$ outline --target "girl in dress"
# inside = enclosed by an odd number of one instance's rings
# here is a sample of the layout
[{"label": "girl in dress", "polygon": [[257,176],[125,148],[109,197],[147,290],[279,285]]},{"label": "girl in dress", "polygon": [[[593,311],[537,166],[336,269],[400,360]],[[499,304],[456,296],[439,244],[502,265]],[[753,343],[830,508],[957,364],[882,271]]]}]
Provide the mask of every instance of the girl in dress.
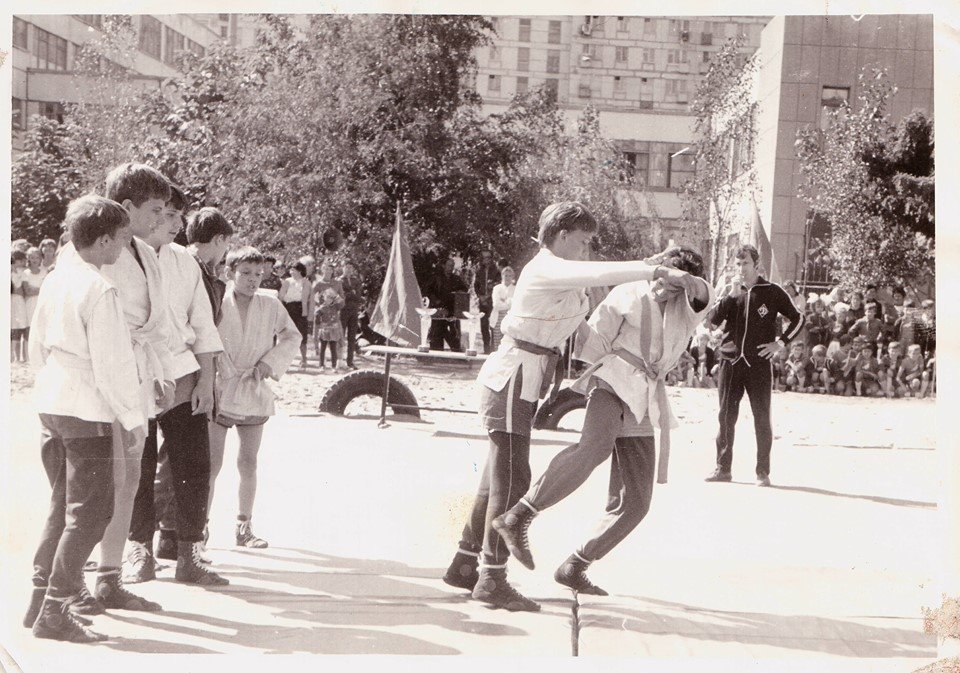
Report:
[{"label": "girl in dress", "polygon": [[27,259],[25,252],[15,249],[11,253],[11,362],[25,362],[27,350],[26,346],[27,332],[29,328],[29,321],[27,317],[24,290],[24,275]]},{"label": "girl in dress", "polygon": [[343,298],[331,287],[324,290],[320,296],[321,302],[316,311],[316,327],[318,339],[320,343],[319,357],[320,367],[324,370],[324,361],[327,348],[329,348],[331,356],[331,369],[338,370],[337,346],[343,335],[343,331],[340,321],[340,310],[343,305]]}]

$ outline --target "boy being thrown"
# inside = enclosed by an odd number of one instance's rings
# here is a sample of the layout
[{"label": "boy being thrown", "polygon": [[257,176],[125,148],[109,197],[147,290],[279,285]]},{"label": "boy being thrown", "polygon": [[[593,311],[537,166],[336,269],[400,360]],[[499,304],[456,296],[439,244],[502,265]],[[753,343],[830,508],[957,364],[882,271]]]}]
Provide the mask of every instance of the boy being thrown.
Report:
[{"label": "boy being thrown", "polygon": [[464,529],[458,551],[443,579],[449,585],[470,590],[475,599],[513,611],[537,611],[541,606],[518,593],[506,578],[507,547],[492,526],[492,521],[513,506],[530,485],[529,449],[531,428],[537,401],[547,393],[562,346],[584,321],[589,305],[584,288],[619,284],[639,280],[663,280],[666,287],[696,293],[699,281],[682,271],[639,261],[621,262],[583,261],[588,257],[590,240],[599,227],[585,206],[573,201],[549,205],[540,216],[538,238],[541,249],[520,273],[511,307],[501,326],[504,337],[498,349],[486,360],[477,378],[482,387],[480,414],[490,439],[490,451],[470,517]]},{"label": "boy being thrown", "polygon": [[[586,414],[579,443],[567,448],[554,457],[544,474],[518,503],[492,523],[517,560],[533,570],[533,559],[528,546],[527,529],[537,513],[561,501],[581,486],[595,469],[612,455],[607,511],[595,535],[568,558],[555,573],[556,581],[580,593],[607,595],[585,576],[588,565],[606,555],[638,525],[648,512],[652,496],[655,465],[654,426],[666,431],[677,426],[667,399],[664,378],[684,354],[687,343],[714,301],[713,292],[705,281],[700,279],[694,292],[685,292],[662,283],[632,282],[615,287],[592,314],[577,358],[594,363],[571,388],[587,395]],[[702,278],[702,257],[690,247],[670,248],[662,254],[663,262]]]}]

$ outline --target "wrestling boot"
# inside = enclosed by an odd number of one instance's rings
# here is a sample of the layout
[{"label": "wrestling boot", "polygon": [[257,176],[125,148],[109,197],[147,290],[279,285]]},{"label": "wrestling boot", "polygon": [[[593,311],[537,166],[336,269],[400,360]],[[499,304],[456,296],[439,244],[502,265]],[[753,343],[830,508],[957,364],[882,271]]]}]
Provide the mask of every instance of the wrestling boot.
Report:
[{"label": "wrestling boot", "polygon": [[505,609],[509,611],[528,611],[533,612],[540,611],[541,605],[523,596],[507,581],[506,568],[496,568],[482,567],[479,571],[479,577],[472,593],[473,598],[488,604],[497,609]]},{"label": "wrestling boot", "polygon": [[243,515],[239,515],[236,530],[236,545],[242,547],[261,549],[268,547],[268,542],[256,536],[252,531],[251,523],[250,519]]},{"label": "wrestling boot", "polygon": [[147,545],[140,542],[131,541],[126,561],[125,570],[122,580],[125,583],[140,583],[156,579],[156,561],[151,549]]},{"label": "wrestling boot", "polygon": [[94,594],[105,609],[117,609],[137,611],[159,611],[163,609],[159,604],[137,596],[123,587],[118,569],[98,574]]},{"label": "wrestling boot", "polygon": [[170,530],[161,528],[156,552],[156,558],[167,560],[176,561],[178,552],[178,535],[176,530]]},{"label": "wrestling boot", "polygon": [[36,621],[44,602],[47,586],[34,586],[32,591],[31,598],[28,608],[22,623],[25,628],[31,628]]},{"label": "wrestling boot", "polygon": [[704,481],[709,482],[732,482],[732,473],[728,471],[724,471],[718,467],[707,477],[706,477]]},{"label": "wrestling boot", "polygon": [[472,592],[478,580],[479,553],[474,551],[460,547],[443,577],[443,581],[450,586]]},{"label": "wrestling boot", "polygon": [[32,626],[32,632],[35,637],[80,643],[87,643],[100,642],[107,640],[106,636],[96,633],[85,628],[67,608],[63,602],[47,598],[43,601],[41,609],[35,622]]},{"label": "wrestling boot", "polygon": [[81,579],[80,589],[77,594],[67,599],[66,604],[69,610],[74,616],[85,615],[97,615],[105,613],[105,609],[102,603],[90,593],[84,581]]},{"label": "wrestling boot", "polygon": [[178,546],[178,555],[175,579],[181,582],[197,584],[203,586],[221,586],[228,585],[229,581],[209,569],[202,561],[200,557],[200,542],[179,541]]},{"label": "wrestling boot", "polygon": [[531,523],[537,513],[521,500],[510,509],[493,520],[492,526],[502,538],[512,555],[526,568],[533,570],[535,566],[529,546],[528,535],[528,530]]},{"label": "wrestling boot", "polygon": [[556,571],[554,577],[555,581],[569,588],[578,593],[601,596],[607,596],[608,592],[593,584],[586,575],[586,570],[590,564],[575,553],[570,556]]}]

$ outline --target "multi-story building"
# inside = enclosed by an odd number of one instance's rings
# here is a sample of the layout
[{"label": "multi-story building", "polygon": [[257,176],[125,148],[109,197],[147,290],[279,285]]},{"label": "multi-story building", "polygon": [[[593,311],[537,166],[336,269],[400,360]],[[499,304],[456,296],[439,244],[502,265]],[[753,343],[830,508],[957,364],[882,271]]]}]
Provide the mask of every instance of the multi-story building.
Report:
[{"label": "multi-story building", "polygon": [[189,15],[200,23],[208,27],[231,45],[242,48],[252,46],[256,40],[259,19],[257,14],[229,14],[220,13],[216,14],[195,14]]},{"label": "multi-story building", "polygon": [[759,47],[761,34],[769,17],[517,16],[490,17],[496,33],[491,44],[478,52],[477,89],[489,114],[506,109],[514,95],[543,85],[554,94],[571,130],[580,111],[589,104],[598,109],[603,133],[617,142],[651,199],[641,205],[643,216],[657,215],[665,229],[657,233],[665,244],[678,225],[681,214],[680,188],[694,170],[694,154],[686,150],[693,141],[692,116],[687,107],[710,61],[728,38],[744,35],[744,59]]},{"label": "multi-story building", "polygon": [[[797,189],[801,179],[795,145],[798,129],[825,127],[829,119],[827,111],[846,101],[856,106],[860,90],[858,75],[869,66],[885,67],[896,89],[888,109],[893,124],[917,108],[933,118],[933,15],[867,15],[859,18],[847,16],[800,16],[774,17],[763,30],[759,55],[759,71],[754,95],[759,104],[755,158],[759,192],[756,208],[760,217],[745,223],[743,228],[761,226],[770,246],[770,268],[777,267],[781,278],[825,282],[827,277],[804,277],[805,255],[812,238],[823,239],[829,232],[829,223],[815,217],[809,204],[798,196]],[[739,236],[750,236],[745,230]]]},{"label": "multi-story building", "polygon": [[[22,15],[13,17],[12,92],[13,151],[15,156],[23,148],[23,134],[32,115],[63,119],[64,104],[80,100],[87,82],[75,72],[76,61],[84,46],[98,35],[103,26],[103,15]],[[123,64],[132,71],[134,79],[145,87],[159,87],[163,80],[176,74],[175,59],[177,53],[186,49],[202,55],[213,42],[220,39],[220,34],[187,14],[175,15],[140,15],[131,17],[137,37],[137,49],[131,63]],[[102,67],[118,66],[104,61]]]}]

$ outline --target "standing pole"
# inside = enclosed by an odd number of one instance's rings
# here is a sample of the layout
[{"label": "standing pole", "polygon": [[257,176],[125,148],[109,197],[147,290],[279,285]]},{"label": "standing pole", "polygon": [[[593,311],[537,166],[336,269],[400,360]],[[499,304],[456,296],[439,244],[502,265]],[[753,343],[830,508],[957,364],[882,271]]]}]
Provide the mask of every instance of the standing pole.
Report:
[{"label": "standing pole", "polygon": [[392,354],[388,352],[385,356],[384,385],[384,389],[381,406],[380,418],[378,424],[378,428],[382,429],[388,427],[388,425],[385,420],[387,403],[389,394],[391,361]]}]

